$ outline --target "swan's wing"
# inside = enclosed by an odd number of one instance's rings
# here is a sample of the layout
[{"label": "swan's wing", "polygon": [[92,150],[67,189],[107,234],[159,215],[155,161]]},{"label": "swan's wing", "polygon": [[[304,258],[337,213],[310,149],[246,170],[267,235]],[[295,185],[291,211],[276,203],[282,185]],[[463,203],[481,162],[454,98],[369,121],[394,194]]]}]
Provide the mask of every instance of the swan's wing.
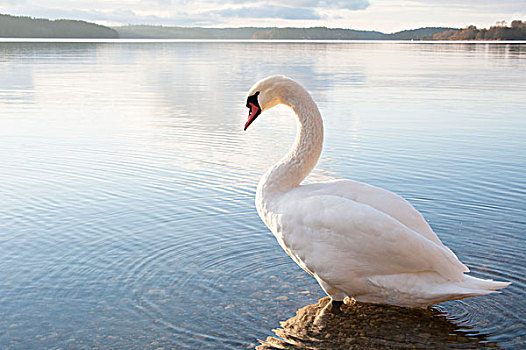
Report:
[{"label": "swan's wing", "polygon": [[[367,184],[356,181],[346,180],[339,180],[330,182],[314,184],[305,186],[306,191],[312,194],[320,194],[340,196],[372,207],[394,218],[404,225],[422,235],[426,238],[450,250],[448,247],[444,246],[436,234],[431,228],[423,216],[406,200],[402,197],[390,191]],[[470,272],[467,268],[465,272]]]},{"label": "swan's wing", "polygon": [[379,275],[387,275],[425,271],[434,271],[450,281],[460,281],[466,268],[451,252],[407,227],[388,215],[370,206],[340,197],[327,195],[299,196],[292,194],[281,201],[281,213],[278,232],[291,253],[304,264],[307,269],[317,274],[329,284],[334,286],[343,285],[345,281],[361,279]]}]

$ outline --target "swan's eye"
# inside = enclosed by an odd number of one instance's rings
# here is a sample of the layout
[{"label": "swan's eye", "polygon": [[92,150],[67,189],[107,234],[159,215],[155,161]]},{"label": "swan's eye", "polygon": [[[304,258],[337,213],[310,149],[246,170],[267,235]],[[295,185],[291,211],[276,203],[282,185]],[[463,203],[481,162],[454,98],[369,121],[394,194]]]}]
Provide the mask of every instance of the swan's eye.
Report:
[{"label": "swan's eye", "polygon": [[259,91],[255,93],[247,98],[247,100],[246,107],[250,108],[250,103],[251,103],[259,107],[258,98],[257,98],[260,92]]}]

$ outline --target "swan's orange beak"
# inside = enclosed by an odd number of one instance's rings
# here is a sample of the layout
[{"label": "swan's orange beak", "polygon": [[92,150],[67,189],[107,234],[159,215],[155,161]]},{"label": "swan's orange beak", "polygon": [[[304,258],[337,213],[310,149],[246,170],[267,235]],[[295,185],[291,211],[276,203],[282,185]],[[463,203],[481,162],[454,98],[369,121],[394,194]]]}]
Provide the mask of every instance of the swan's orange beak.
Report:
[{"label": "swan's orange beak", "polygon": [[261,108],[259,104],[258,99],[259,91],[254,94],[248,97],[247,100],[246,106],[249,108],[249,112],[248,119],[244,127],[245,132],[246,130],[254,120],[258,117],[261,112]]},{"label": "swan's orange beak", "polygon": [[259,107],[252,103],[248,103],[249,111],[248,119],[244,127],[245,132],[246,130],[249,126],[257,117],[260,113],[261,111]]}]

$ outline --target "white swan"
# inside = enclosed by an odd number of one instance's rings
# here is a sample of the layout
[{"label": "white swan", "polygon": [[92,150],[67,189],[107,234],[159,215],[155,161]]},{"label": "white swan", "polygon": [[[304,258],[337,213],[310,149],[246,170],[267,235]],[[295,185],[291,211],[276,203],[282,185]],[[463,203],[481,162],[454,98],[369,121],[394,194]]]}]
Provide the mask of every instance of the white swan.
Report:
[{"label": "white swan", "polygon": [[300,184],[315,166],[322,150],[323,136],[323,124],[319,110],[308,92],[296,82],[284,76],[270,76],[256,83],[249,93],[247,104],[250,110],[244,130],[263,112],[278,104],[286,104],[296,113],[299,128],[295,142],[290,152],[268,170],[259,183],[256,194],[256,207],[261,218],[277,239],[280,245],[295,262],[316,279],[326,293],[336,302],[341,302],[346,295],[362,302],[386,304],[408,307],[425,307],[445,301],[489,294],[510,284],[477,278],[464,274],[470,270],[459,261],[455,254],[441,242],[420,213],[408,202],[394,193],[360,182],[343,180],[305,185]]}]

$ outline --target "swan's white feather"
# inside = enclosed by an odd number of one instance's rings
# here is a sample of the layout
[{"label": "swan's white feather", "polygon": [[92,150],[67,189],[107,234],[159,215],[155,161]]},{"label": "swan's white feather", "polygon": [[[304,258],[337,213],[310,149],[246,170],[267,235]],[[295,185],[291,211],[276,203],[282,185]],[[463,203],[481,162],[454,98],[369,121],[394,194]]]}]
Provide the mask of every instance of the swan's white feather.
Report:
[{"label": "swan's white feather", "polygon": [[[421,235],[451,252],[453,254],[451,250],[443,244],[422,215],[406,200],[402,197],[390,191],[361,182],[343,179],[333,181],[299,186],[295,191],[304,192],[304,195],[322,194],[339,196],[364,204],[368,205],[390,216]],[[469,269],[464,265],[464,272],[469,272]]]},{"label": "swan's white feather", "polygon": [[292,191],[283,195],[278,201],[278,211],[283,213],[278,222],[276,233],[293,253],[310,271],[314,271],[322,280],[333,286],[344,286],[347,281],[360,281],[360,283],[343,287],[343,291],[358,289],[353,295],[359,294],[360,284],[366,282],[368,278],[378,275],[388,275],[427,271],[433,271],[450,281],[461,281],[465,267],[452,253],[407,227],[388,215],[368,205],[333,195],[306,195]]}]

